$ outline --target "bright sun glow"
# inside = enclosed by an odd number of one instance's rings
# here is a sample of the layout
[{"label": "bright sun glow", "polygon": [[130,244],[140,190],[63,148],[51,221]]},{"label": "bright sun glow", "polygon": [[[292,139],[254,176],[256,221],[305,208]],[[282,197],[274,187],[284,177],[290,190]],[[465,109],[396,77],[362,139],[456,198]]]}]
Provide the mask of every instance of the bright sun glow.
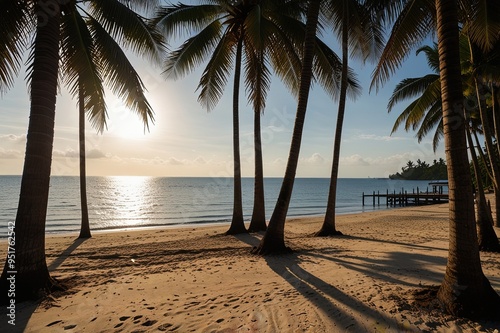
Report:
[{"label": "bright sun glow", "polygon": [[129,139],[133,140],[142,139],[146,138],[151,135],[154,125],[149,121],[149,131],[145,127],[141,117],[139,115],[123,106],[116,108],[110,112],[108,123],[108,131],[112,134],[124,139]]}]

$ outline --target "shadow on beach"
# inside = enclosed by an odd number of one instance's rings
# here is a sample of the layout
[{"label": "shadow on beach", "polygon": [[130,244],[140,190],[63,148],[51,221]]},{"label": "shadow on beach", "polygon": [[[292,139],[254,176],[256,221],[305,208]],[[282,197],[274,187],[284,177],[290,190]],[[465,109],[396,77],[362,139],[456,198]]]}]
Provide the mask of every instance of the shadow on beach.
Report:
[{"label": "shadow on beach", "polygon": [[[5,332],[20,333],[24,332],[32,315],[34,314],[39,307],[48,307],[52,306],[54,298],[50,295],[35,301],[25,301],[20,303],[16,303],[15,325],[9,324],[8,320],[10,320],[6,307],[2,307],[0,311],[0,316],[3,320],[0,320],[0,332]],[[86,239],[75,239],[73,243],[56,257],[48,266],[49,271],[52,272],[58,268],[80,245],[84,243]],[[50,332],[50,326],[46,329]]]}]

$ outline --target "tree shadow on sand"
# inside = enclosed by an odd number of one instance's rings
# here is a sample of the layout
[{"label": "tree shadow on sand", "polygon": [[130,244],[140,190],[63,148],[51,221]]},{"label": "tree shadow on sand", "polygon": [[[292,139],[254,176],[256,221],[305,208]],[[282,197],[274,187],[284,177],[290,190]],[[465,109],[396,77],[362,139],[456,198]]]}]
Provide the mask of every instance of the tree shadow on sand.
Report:
[{"label": "tree shadow on sand", "polygon": [[[404,328],[394,319],[382,312],[378,311],[362,302],[356,298],[347,294],[338,288],[326,282],[320,278],[303,269],[300,264],[303,261],[298,257],[305,254],[302,252],[294,252],[290,254],[275,256],[267,256],[265,259],[270,268],[285,279],[290,285],[302,295],[331,321],[333,327],[337,327],[338,331],[365,332],[388,329],[392,329],[403,330]],[[358,318],[366,318],[364,322],[359,321]],[[356,316],[352,315],[354,312],[360,314]]]},{"label": "tree shadow on sand", "polygon": [[[15,325],[9,324],[8,320],[12,319],[8,317],[9,311],[4,305],[0,310],[0,316],[3,320],[0,320],[0,332],[5,332],[20,333],[24,332],[29,321],[34,312],[40,307],[50,307],[54,306],[54,298],[50,295],[40,295],[40,299],[31,301],[27,301],[15,304]],[[49,271],[52,272],[62,265],[63,263],[86,239],[77,239],[67,247],[64,251],[57,255],[55,259],[48,266]],[[50,324],[48,322],[47,332],[51,332]]]}]

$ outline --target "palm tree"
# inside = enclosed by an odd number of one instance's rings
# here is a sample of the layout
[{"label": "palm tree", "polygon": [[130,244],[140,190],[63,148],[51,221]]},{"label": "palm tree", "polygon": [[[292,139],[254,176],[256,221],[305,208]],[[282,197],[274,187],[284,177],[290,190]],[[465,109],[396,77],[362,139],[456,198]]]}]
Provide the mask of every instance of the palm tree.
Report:
[{"label": "palm tree", "polygon": [[[435,3],[430,1],[420,1],[399,2],[403,6],[397,11],[387,10],[389,14],[399,15],[375,73],[373,84],[377,86],[389,76],[401,63],[417,40],[423,40],[433,27],[437,27],[438,46],[440,63],[441,93],[443,114],[443,123],[449,186],[450,226],[450,236],[448,258],[445,276],[438,292],[438,298],[448,312],[461,316],[479,316],[487,313],[496,314],[500,306],[500,298],[482,272],[475,226],[471,176],[470,174],[465,136],[465,122],[459,49],[459,25],[456,0],[436,0]],[[464,1],[462,9],[470,9],[469,15],[473,20],[477,15],[474,5],[478,1]],[[434,25],[432,13],[436,13],[436,21]]]},{"label": "palm tree", "polygon": [[164,73],[175,78],[182,76],[194,69],[198,65],[208,59],[208,61],[198,87],[201,91],[198,100],[209,110],[213,109],[222,95],[230,72],[234,65],[233,104],[233,158],[234,164],[233,177],[234,181],[233,204],[233,214],[231,224],[227,234],[234,234],[247,232],[243,218],[239,145],[239,90],[242,58],[244,43],[245,25],[255,23],[248,19],[252,5],[246,1],[208,1],[197,5],[186,5],[182,4],[172,5],[160,8],[154,21],[160,26],[167,37],[176,36],[182,31],[195,34],[187,40],[175,51],[170,54],[166,62]]},{"label": "palm tree", "polygon": [[487,313],[496,314],[500,307],[500,297],[494,290],[482,272],[476,233],[474,223],[474,210],[465,136],[465,124],[463,110],[463,98],[460,74],[459,42],[457,4],[451,0],[437,0],[436,4],[438,35],[438,46],[440,58],[440,71],[445,141],[449,180],[450,202],[450,242],[447,267],[444,279],[438,293],[438,298],[450,313],[465,316],[478,316]]},{"label": "palm tree", "polygon": [[293,188],[299,155],[303,128],[306,113],[310,87],[312,78],[315,42],[321,2],[318,0],[311,0],[308,4],[306,27],[306,31],[303,49],[303,57],[300,81],[299,96],[297,109],[289,156],[280,192],[266,232],[259,245],[253,249],[253,253],[262,255],[272,253],[288,252],[291,250],[285,245],[284,238],[284,226]]},{"label": "palm tree", "polygon": [[[49,291],[58,284],[50,277],[45,260],[45,240],[44,236],[50,177],[52,146],[54,131],[55,105],[58,84],[57,79],[59,74],[68,75],[70,86],[73,86],[73,93],[78,93],[76,78],[90,78],[91,75],[79,76],[67,72],[69,65],[60,61],[72,59],[66,57],[69,53],[79,50],[80,39],[72,40],[68,38],[68,22],[77,17],[70,17],[77,3],[73,1],[56,4],[48,7],[37,1],[1,1],[8,15],[2,20],[1,27],[3,32],[0,43],[0,88],[5,89],[11,85],[20,68],[20,60],[24,51],[28,48],[30,38],[34,34],[34,41],[31,47],[29,73],[31,101],[25,160],[21,185],[21,191],[15,225],[15,264],[7,258],[0,281],[2,288],[8,285],[7,278],[14,274],[16,278],[16,302],[39,295],[39,291]],[[155,1],[124,1],[125,5],[119,0],[103,2],[102,1],[86,1],[95,16],[94,20],[89,21],[94,38],[102,38],[102,32],[139,52],[148,48],[143,45],[151,45],[157,42],[149,32],[145,32],[145,24],[140,28],[130,20],[132,16],[137,16],[131,8],[146,8],[152,5]],[[95,87],[95,83],[87,85],[81,84],[85,101],[91,105],[90,93]],[[70,48],[61,47],[65,42],[73,43]],[[81,27],[78,22],[74,22],[73,31]],[[98,43],[105,48],[114,46],[104,43]],[[105,60],[117,61],[112,55]],[[133,104],[137,102],[132,97],[129,102]],[[124,89],[121,94],[127,95],[128,91]],[[113,82],[113,76],[106,78]],[[128,15],[123,16],[125,8]],[[59,68],[59,63],[63,63],[63,67]],[[104,77],[108,74],[105,68]]]},{"label": "palm tree", "polygon": [[[433,147],[435,151],[443,135],[443,126],[440,79],[438,74],[428,74],[418,78],[408,78],[401,81],[396,87],[388,103],[388,112],[392,110],[396,103],[414,96],[418,96],[401,114],[397,119],[393,128],[392,133],[397,130],[401,123],[405,123],[406,132],[411,128],[418,129],[417,134],[418,142],[422,141],[432,128],[436,128],[433,138]],[[478,186],[478,194],[477,201],[478,212],[476,222],[478,229],[479,248],[483,250],[495,250],[499,248],[499,241],[491,225],[491,218],[482,186]],[[471,53],[467,36],[460,34],[460,47],[462,79],[464,90],[464,95],[469,95],[466,100],[466,104],[471,105],[475,103],[467,103],[467,99],[475,99],[476,91],[470,88],[471,82],[474,84],[473,74],[470,69],[471,65]],[[429,67],[439,73],[439,60],[437,44],[431,46],[425,46],[418,49],[417,54],[422,51],[425,53]],[[482,183],[480,177],[474,147],[470,142],[469,144],[473,165],[475,172],[476,184]],[[474,109],[467,112],[468,117],[466,134],[468,139],[472,130],[477,129],[480,125],[472,126],[473,113],[478,111]],[[422,162],[418,159],[417,164],[421,166]]]},{"label": "palm tree", "polygon": [[[174,77],[182,76],[207,59],[209,59],[199,84],[200,93],[199,99],[209,111],[216,105],[222,94],[234,61],[235,71],[235,83],[233,87],[233,120],[234,180],[235,185],[232,223],[227,233],[231,234],[248,231],[244,227],[241,199],[239,156],[238,113],[240,63],[244,57],[244,77],[249,99],[254,106],[255,178],[254,205],[249,231],[266,230],[265,217],[262,154],[260,131],[260,120],[270,83],[270,64],[274,71],[292,91],[298,90],[298,73],[300,69],[300,59],[297,53],[298,46],[303,37],[294,35],[290,32],[305,28],[299,20],[302,10],[300,2],[291,1],[208,1],[199,5],[189,6],[181,4],[164,7],[159,12],[155,20],[163,29],[166,36],[176,35],[187,28],[189,33],[196,31],[181,47],[170,55],[166,64],[166,73]],[[331,57],[317,66],[331,66],[323,69],[320,79],[324,86],[332,85],[332,77],[326,78],[332,71],[331,63],[336,61],[331,55],[331,51],[318,46],[324,57]],[[242,50],[238,52],[240,46]]]},{"label": "palm tree", "polygon": [[467,123],[467,130],[466,135],[472,162],[476,183],[476,196],[475,200],[477,205],[476,220],[478,239],[478,246],[481,251],[489,251],[500,252],[500,243],[493,228],[493,224],[491,212],[487,204],[481,175],[480,174],[480,168],[471,133],[472,129]]},{"label": "palm tree", "polygon": [[[369,12],[356,0],[348,0],[344,1],[333,1],[328,3],[330,6],[332,26],[341,37],[342,55],[342,65],[341,84],[333,153],[333,157],[327,206],[324,221],[321,228],[315,235],[319,236],[342,235],[341,231],[336,231],[335,220],[336,194],[340,155],[341,139],[345,109],[348,84],[348,74],[349,44],[356,44],[351,49],[365,59],[378,48],[380,48],[381,32],[375,23],[371,22],[371,18]],[[369,47],[372,45],[376,47]]]},{"label": "palm tree", "polygon": [[[7,4],[7,15],[2,19],[4,27],[2,40],[11,33],[10,39],[18,38],[24,41],[28,38],[24,34],[34,27],[36,33],[31,54],[31,66],[29,75],[31,103],[26,150],[20,196],[14,229],[15,235],[15,262],[9,262],[7,257],[0,281],[3,299],[7,299],[8,278],[13,273],[16,283],[16,302],[28,298],[41,289],[45,290],[52,289],[56,284],[49,274],[45,259],[44,228],[49,188],[52,146],[54,131],[55,108],[57,89],[57,77],[59,61],[59,31],[61,16],[61,8],[55,8],[51,15],[38,15],[36,29],[28,15],[34,12],[45,13],[38,2],[30,3],[15,1]],[[2,48],[1,55],[10,54],[15,57],[0,58],[2,72],[17,72],[19,63],[16,63],[16,57],[23,53],[13,49],[25,45],[15,40],[8,40],[7,44],[1,44],[12,48]],[[19,28],[18,24],[29,24]]]},{"label": "palm tree", "polygon": [[[105,127],[107,114],[104,96],[103,79],[114,92],[124,99],[127,105],[139,114],[147,129],[149,121],[153,121],[153,111],[144,94],[145,88],[137,73],[117,43],[102,26],[96,18],[99,12],[95,11],[86,11],[82,4],[74,4],[70,11],[63,16],[64,20],[62,25],[63,35],[62,50],[63,70],[67,84],[71,87],[71,92],[78,98],[79,118],[80,174],[80,189],[82,218],[79,238],[91,238],[86,192],[85,143],[85,113],[87,112],[92,123],[101,133]],[[134,26],[135,34],[143,34],[142,39],[144,45],[137,44],[151,59],[158,61],[163,45],[160,35],[144,22],[143,18],[137,15],[129,8],[119,4],[112,9],[116,16],[115,23],[123,25],[117,20],[125,18],[130,27]]]}]

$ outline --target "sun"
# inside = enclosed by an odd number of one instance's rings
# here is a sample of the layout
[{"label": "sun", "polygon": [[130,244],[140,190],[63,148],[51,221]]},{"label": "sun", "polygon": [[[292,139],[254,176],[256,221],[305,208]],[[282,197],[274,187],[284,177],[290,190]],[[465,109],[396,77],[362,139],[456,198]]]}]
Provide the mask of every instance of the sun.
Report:
[{"label": "sun", "polygon": [[108,132],[112,135],[114,135],[123,139],[137,140],[138,139],[144,139],[151,135],[154,125],[149,121],[149,129],[145,126],[141,117],[136,113],[130,110],[123,106],[111,110],[108,122]]}]

